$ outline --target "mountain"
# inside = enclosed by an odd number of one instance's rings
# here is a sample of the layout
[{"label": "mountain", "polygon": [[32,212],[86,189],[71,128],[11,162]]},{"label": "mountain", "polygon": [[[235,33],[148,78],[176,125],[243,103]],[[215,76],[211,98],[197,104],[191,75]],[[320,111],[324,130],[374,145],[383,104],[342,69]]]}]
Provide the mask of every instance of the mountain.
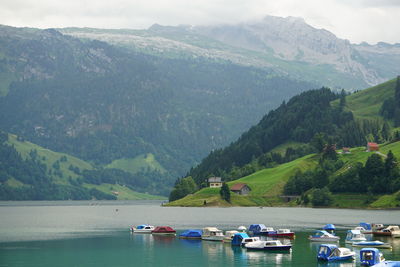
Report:
[{"label": "mountain", "polygon": [[138,186],[135,191],[166,195],[176,179],[213,149],[220,148],[238,137],[240,133],[253,124],[266,112],[288,97],[315,86],[314,84],[279,75],[271,69],[264,69],[234,64],[232,62],[201,57],[197,58],[169,58],[145,54],[96,40],[78,39],[51,29],[45,30],[0,26],[0,86],[2,94],[0,98],[0,129],[52,151],[65,153],[91,163],[96,170],[102,170],[94,176],[102,176],[101,181],[106,180],[104,167],[126,170],[123,174],[112,173],[113,178],[130,174],[139,179],[144,179],[152,185]]},{"label": "mountain", "polygon": [[74,28],[58,29],[63,33],[82,38],[96,39],[150,54],[173,58],[204,57],[220,60],[228,60],[237,64],[262,68],[273,68],[276,73],[288,75],[293,78],[305,80],[315,83],[321,86],[329,86],[335,88],[347,88],[360,89],[383,82],[397,75],[400,71],[400,44],[393,45],[382,43],[371,45],[366,43],[358,44],[352,44],[347,40],[339,39],[332,33],[323,29],[317,29],[309,25],[302,18],[266,16],[263,20],[236,24],[201,26],[164,26],[156,24],[145,30],[109,30],[82,28]]},{"label": "mountain", "polygon": [[[219,197],[219,189],[207,187],[207,178],[213,176],[221,176],[229,186],[239,183],[246,183],[252,190],[249,196],[232,195],[231,205],[286,205],[280,195],[303,195],[294,205],[301,203],[306,205],[322,195],[331,201],[320,205],[333,205],[343,207],[395,207],[400,205],[400,173],[396,158],[400,157],[400,133],[398,128],[400,111],[399,105],[391,106],[391,101],[399,104],[400,90],[400,77],[374,87],[350,95],[333,93],[326,88],[304,92],[285,103],[275,110],[271,111],[256,125],[246,132],[235,142],[223,149],[213,151],[197,166],[189,171],[188,177],[178,182],[175,191],[183,187],[182,182],[192,178],[199,188],[206,187],[179,200],[175,197],[177,193],[171,194],[174,201],[169,205],[198,206],[204,205],[204,201],[210,205],[230,205]],[[380,142],[380,152],[365,152],[367,142]],[[340,147],[350,147],[350,154],[339,149],[339,154],[334,151]],[[393,112],[386,113],[392,108]]]},{"label": "mountain", "polygon": [[[0,131],[0,200],[64,200],[71,199],[75,200],[88,199],[118,199],[122,200],[143,199],[164,199],[160,196],[155,196],[145,193],[150,191],[157,192],[148,181],[144,179],[143,175],[138,175],[134,176],[117,169],[100,169],[90,163],[70,155],[49,150],[29,142],[20,137],[14,135],[10,135]],[[133,190],[139,190],[139,193]]]}]

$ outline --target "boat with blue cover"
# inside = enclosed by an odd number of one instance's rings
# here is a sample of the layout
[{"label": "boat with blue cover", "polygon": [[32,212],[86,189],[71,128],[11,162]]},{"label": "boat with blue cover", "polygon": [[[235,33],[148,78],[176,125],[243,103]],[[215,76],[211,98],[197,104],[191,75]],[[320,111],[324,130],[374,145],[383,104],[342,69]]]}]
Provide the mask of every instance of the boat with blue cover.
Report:
[{"label": "boat with blue cover", "polygon": [[333,235],[324,230],[320,230],[322,231],[317,231],[317,232],[313,234],[315,235],[311,235],[307,238],[311,241],[322,242],[338,242],[340,239],[340,237]]},{"label": "boat with blue cover", "polygon": [[340,248],[336,245],[334,244],[322,244],[319,246],[317,258],[318,260],[333,261],[339,261],[354,260],[355,256],[356,253],[347,248]]},{"label": "boat with blue cover", "polygon": [[189,229],[183,232],[179,235],[179,238],[186,239],[201,239],[202,234],[202,230],[196,229]]},{"label": "boat with blue cover", "polygon": [[248,230],[250,234],[255,235],[266,235],[268,234],[267,227],[263,224],[251,224]]},{"label": "boat with blue cover", "polygon": [[359,230],[348,230],[347,233],[345,241],[345,243],[349,243],[351,244],[355,242],[367,241],[365,240],[367,240],[364,234]]},{"label": "boat with blue cover", "polygon": [[362,266],[373,266],[384,261],[386,261],[385,260],[382,253],[376,248],[364,248],[360,250],[360,262]]},{"label": "boat with blue cover", "polygon": [[233,236],[231,244],[234,246],[241,246],[243,239],[248,238],[249,238],[249,237],[247,233],[237,233]]},{"label": "boat with blue cover", "polygon": [[[362,222],[358,224],[360,225],[354,229],[359,229],[362,233],[367,234],[372,234],[372,225],[369,223]],[[361,228],[358,228],[359,227]]]},{"label": "boat with blue cover", "polygon": [[324,230],[332,234],[333,234],[336,228],[335,227],[333,224],[327,224],[323,227],[323,231]]}]

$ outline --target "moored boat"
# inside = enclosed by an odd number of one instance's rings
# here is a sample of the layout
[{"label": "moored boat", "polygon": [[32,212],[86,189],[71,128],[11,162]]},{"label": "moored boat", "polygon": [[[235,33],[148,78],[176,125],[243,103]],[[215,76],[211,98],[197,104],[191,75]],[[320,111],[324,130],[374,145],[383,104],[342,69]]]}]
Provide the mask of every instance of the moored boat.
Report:
[{"label": "moored boat", "polygon": [[151,233],[155,228],[156,227],[146,224],[142,224],[144,225],[139,225],[136,227],[132,226],[130,229],[132,232],[137,233]]},{"label": "moored boat", "polygon": [[239,232],[244,232],[242,233],[246,232],[247,228],[244,226],[239,226],[238,229]]},{"label": "moored boat", "polygon": [[347,233],[345,241],[345,243],[349,243],[365,241],[367,240],[364,234],[359,230],[348,230]]},{"label": "moored boat", "polygon": [[245,247],[246,248],[249,250],[257,250],[276,251],[287,251],[291,249],[293,245],[289,244],[282,244],[280,240],[266,240],[268,241],[256,240],[258,241],[251,242],[246,244]]},{"label": "moored boat", "polygon": [[399,226],[394,226],[392,225],[380,230],[378,230],[373,232],[373,235],[380,236],[385,236],[400,237],[400,230]]},{"label": "moored boat", "polygon": [[294,232],[290,231],[290,229],[278,229],[277,231],[271,232],[268,233],[268,236],[275,237],[282,237],[293,238],[295,234]]},{"label": "moored boat", "polygon": [[327,224],[323,227],[323,231],[324,230],[332,234],[334,234],[335,229],[336,229],[334,225],[332,224]]},{"label": "moored boat", "polygon": [[237,233],[240,233],[236,230],[229,230],[231,231],[226,231],[225,234],[223,241],[223,242],[227,243],[231,243],[234,235]]},{"label": "moored boat", "polygon": [[322,230],[321,231],[317,231],[314,235],[311,235],[307,238],[311,241],[320,242],[338,242],[340,239],[340,237],[332,235],[326,231]]},{"label": "moored boat", "polygon": [[243,239],[248,238],[250,237],[246,234],[248,233],[238,233],[234,235],[231,243],[234,246],[241,246],[242,242]]},{"label": "moored boat", "polygon": [[354,252],[347,248],[340,248],[336,245],[332,244],[322,244],[319,246],[317,258],[318,260],[333,261],[339,261],[354,260],[355,256],[355,252]]},{"label": "moored boat", "polygon": [[378,248],[391,249],[392,247],[390,244],[375,240],[376,241],[366,241],[356,242],[352,243],[352,246],[356,247],[373,248]]},{"label": "moored boat", "polygon": [[151,233],[154,235],[176,235],[176,231],[172,228],[168,226],[157,226]]},{"label": "moored boat", "polygon": [[245,247],[246,245],[247,244],[258,241],[260,241],[260,237],[246,237],[248,238],[243,238],[241,244],[242,247]]},{"label": "moored boat", "polygon": [[358,224],[360,225],[354,229],[360,230],[363,234],[372,234],[372,225],[369,223],[362,222]]},{"label": "moored boat", "polygon": [[183,232],[179,235],[179,238],[186,239],[201,239],[202,234],[202,230],[194,229],[190,229]]},{"label": "moored boat", "polygon": [[215,227],[205,227],[207,228],[203,228],[203,233],[201,237],[201,239],[205,240],[214,241],[223,241],[223,240],[225,236],[224,236],[222,231]]},{"label": "moored boat", "polygon": [[375,266],[375,265],[385,261],[385,258],[384,258],[382,253],[376,248],[364,248],[360,250],[360,262],[362,266]]},{"label": "moored boat", "polygon": [[251,224],[249,228],[249,234],[254,235],[266,235],[268,234],[267,229],[267,227],[263,224]]}]

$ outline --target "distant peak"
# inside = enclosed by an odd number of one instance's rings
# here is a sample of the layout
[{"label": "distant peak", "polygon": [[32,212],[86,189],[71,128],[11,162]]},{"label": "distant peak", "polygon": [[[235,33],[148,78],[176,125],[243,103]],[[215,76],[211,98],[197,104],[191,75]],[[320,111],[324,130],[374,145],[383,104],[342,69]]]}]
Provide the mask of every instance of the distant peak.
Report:
[{"label": "distant peak", "polygon": [[306,23],[305,20],[301,17],[296,17],[292,16],[284,17],[268,15],[264,17],[264,21],[268,21],[272,20],[279,21],[285,21],[293,23]]}]

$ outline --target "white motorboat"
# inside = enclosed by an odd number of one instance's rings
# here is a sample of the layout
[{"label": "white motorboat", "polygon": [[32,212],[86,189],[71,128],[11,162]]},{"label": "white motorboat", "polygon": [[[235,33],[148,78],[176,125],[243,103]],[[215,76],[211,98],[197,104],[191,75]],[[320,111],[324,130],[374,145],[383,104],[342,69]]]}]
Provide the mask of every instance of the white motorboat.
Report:
[{"label": "white motorboat", "polygon": [[203,233],[201,237],[203,240],[216,241],[223,241],[224,237],[225,237],[222,231],[215,227],[205,227],[207,228],[203,228]]},{"label": "white motorboat", "polygon": [[340,239],[340,237],[333,235],[324,230],[320,230],[322,231],[318,231],[313,235],[311,235],[307,238],[311,241],[320,242],[338,242]]},{"label": "white motorboat", "polygon": [[250,250],[258,250],[277,251],[288,251],[290,250],[292,246],[289,242],[289,244],[282,244],[280,240],[270,240],[266,241],[259,240],[245,244],[245,247]]},{"label": "white motorboat", "polygon": [[366,241],[367,240],[364,234],[359,230],[348,230],[347,233],[346,237],[345,242],[346,243],[352,244],[353,242],[357,242]]},{"label": "white motorboat", "polygon": [[250,237],[244,238],[242,239],[241,246],[244,247],[246,246],[246,244],[258,241],[260,241],[260,237],[256,236],[252,237]]},{"label": "white motorboat", "polygon": [[140,225],[136,227],[131,226],[131,231],[135,233],[152,233],[152,232],[155,228],[155,227],[150,225],[144,224],[145,225]]}]

